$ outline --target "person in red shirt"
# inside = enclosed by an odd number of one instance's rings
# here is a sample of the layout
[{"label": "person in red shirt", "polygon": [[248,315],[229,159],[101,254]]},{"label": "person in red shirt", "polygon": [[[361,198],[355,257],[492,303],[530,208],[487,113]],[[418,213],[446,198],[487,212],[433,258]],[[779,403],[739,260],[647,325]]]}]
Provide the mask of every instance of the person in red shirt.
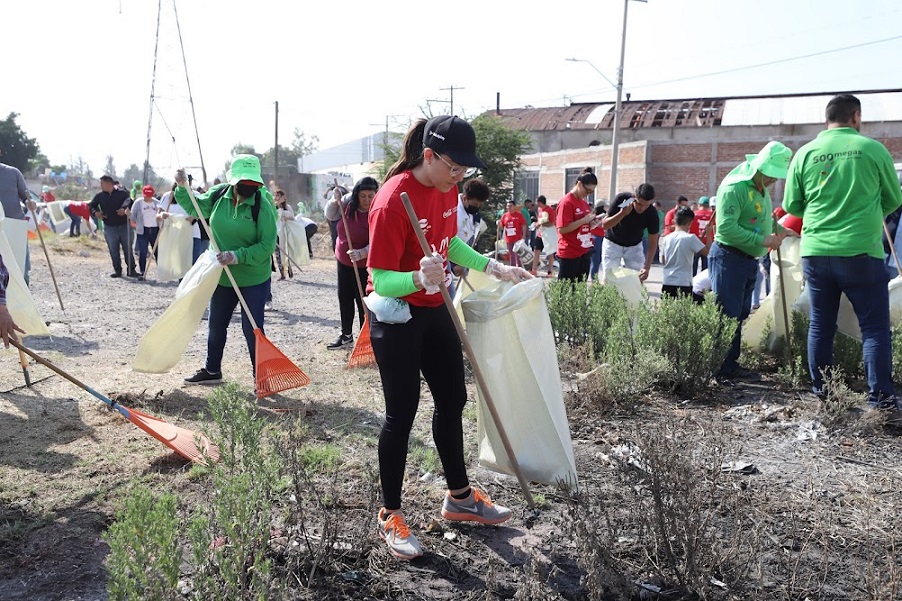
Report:
[{"label": "person in red shirt", "polygon": [[[602,251],[605,233],[600,220],[590,229],[593,239],[593,247],[590,264],[590,271],[589,276],[590,280],[594,279],[598,273],[601,266],[602,258]],[[606,208],[603,200],[598,200],[595,204],[594,211],[597,216],[604,216],[606,213]]]},{"label": "person in red shirt", "polygon": [[53,202],[56,201],[55,195],[52,192],[49,186],[45,185],[42,188],[42,193],[40,197],[45,203]]},{"label": "person in red shirt", "polygon": [[[713,212],[710,208],[710,198],[706,196],[701,196],[698,201],[698,210],[694,210],[695,218],[689,231],[697,236],[701,242],[706,243],[705,234],[709,226],[713,228],[714,224],[712,222]],[[700,253],[696,253],[694,258],[692,271],[693,277],[700,271],[708,268],[707,256]]]},{"label": "person in red shirt", "polygon": [[[487,166],[476,155],[476,135],[471,125],[458,117],[442,116],[417,121],[405,135],[399,160],[388,170],[384,184],[377,193],[369,211],[368,298],[372,349],[379,369],[385,404],[385,419],[379,436],[378,453],[383,505],[377,516],[378,532],[396,557],[410,560],[423,554],[422,546],[407,525],[400,508],[410,434],[420,400],[420,375],[425,379],[434,400],[432,433],[448,487],[440,514],[446,519],[473,521],[484,524],[498,524],[510,519],[511,509],[494,504],[469,482],[464,458],[462,412],[467,400],[460,338],[440,292],[452,280],[445,261],[487,273],[499,279],[515,282],[533,277],[522,268],[507,266],[481,255],[457,236],[458,185],[464,178]],[[406,191],[432,254],[424,257],[419,241],[399,195]]]},{"label": "person in red shirt", "polygon": [[70,217],[70,237],[76,237],[81,235],[81,223],[83,219],[87,226],[88,232],[92,237],[96,236],[96,229],[92,225],[92,216],[89,207],[89,203],[85,201],[71,201],[63,207],[64,213]]},{"label": "person in red shirt", "polygon": [[553,267],[558,241],[557,231],[555,226],[556,214],[555,209],[547,203],[545,195],[539,195],[536,200],[536,213],[537,217],[536,228],[536,237],[534,243],[534,260],[531,273],[536,276],[540,259],[540,255],[546,258],[547,272],[548,277],[553,276]]},{"label": "person in red shirt", "polygon": [[588,278],[589,274],[592,249],[592,236],[590,231],[596,216],[586,199],[593,194],[597,185],[597,178],[590,168],[586,168],[578,178],[570,192],[561,199],[557,206],[556,224],[559,235],[558,246],[559,278],[574,281]]},{"label": "person in red shirt", "polygon": [[514,250],[514,246],[517,241],[525,238],[527,223],[522,212],[513,201],[508,201],[506,207],[506,211],[499,220],[498,224],[498,237],[503,232],[508,251],[508,263],[512,266],[520,266],[520,262],[519,257]]}]

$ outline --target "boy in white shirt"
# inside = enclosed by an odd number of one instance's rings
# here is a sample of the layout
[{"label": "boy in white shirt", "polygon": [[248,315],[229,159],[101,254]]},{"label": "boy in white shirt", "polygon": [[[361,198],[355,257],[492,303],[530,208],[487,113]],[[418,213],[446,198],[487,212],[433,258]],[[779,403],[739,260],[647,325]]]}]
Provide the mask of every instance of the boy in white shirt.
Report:
[{"label": "boy in white shirt", "polygon": [[712,243],[711,228],[706,231],[705,244],[688,231],[695,216],[693,211],[687,206],[677,208],[674,218],[674,232],[660,240],[662,260],[664,265],[663,272],[662,298],[666,296],[675,297],[681,295],[692,296],[692,264],[696,253],[706,257]]}]

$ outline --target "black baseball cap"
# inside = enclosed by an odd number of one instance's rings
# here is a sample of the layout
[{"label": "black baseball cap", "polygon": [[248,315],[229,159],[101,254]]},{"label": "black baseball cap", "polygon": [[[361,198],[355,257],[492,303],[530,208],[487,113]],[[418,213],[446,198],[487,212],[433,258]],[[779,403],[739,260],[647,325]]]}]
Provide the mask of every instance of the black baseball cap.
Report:
[{"label": "black baseball cap", "polygon": [[432,148],[435,152],[448,155],[456,163],[465,167],[476,167],[486,170],[486,166],[476,154],[476,137],[472,126],[464,120],[456,116],[445,115],[432,118],[427,122],[424,133],[424,147]]}]

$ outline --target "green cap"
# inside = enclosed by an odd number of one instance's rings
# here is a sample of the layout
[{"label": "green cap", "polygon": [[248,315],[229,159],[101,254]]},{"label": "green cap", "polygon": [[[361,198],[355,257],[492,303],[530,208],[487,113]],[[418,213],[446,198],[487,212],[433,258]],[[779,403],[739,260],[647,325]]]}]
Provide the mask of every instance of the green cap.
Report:
[{"label": "green cap", "polygon": [[133,188],[142,188],[143,184],[140,180],[135,180],[133,183]]},{"label": "green cap", "polygon": [[703,206],[709,206],[710,204],[710,200],[708,196],[701,196],[698,201],[698,205]]},{"label": "green cap", "polygon": [[260,160],[254,155],[240,154],[234,156],[232,161],[230,170],[226,174],[226,179],[230,185],[234,185],[244,180],[256,182],[262,186],[264,183],[262,179]]}]

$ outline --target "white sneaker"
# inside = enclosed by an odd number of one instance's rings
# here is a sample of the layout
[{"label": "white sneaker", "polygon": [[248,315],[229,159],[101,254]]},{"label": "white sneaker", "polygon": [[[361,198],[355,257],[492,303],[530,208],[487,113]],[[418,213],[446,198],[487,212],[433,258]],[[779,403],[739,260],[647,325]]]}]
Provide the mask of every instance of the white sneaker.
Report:
[{"label": "white sneaker", "polygon": [[410,560],[423,555],[423,549],[416,537],[410,532],[402,513],[397,512],[386,515],[384,507],[378,514],[379,535],[388,545],[390,552],[399,559]]},{"label": "white sneaker", "polygon": [[267,311],[272,311],[273,307],[273,303],[269,301],[266,301],[264,305],[264,310]]}]

